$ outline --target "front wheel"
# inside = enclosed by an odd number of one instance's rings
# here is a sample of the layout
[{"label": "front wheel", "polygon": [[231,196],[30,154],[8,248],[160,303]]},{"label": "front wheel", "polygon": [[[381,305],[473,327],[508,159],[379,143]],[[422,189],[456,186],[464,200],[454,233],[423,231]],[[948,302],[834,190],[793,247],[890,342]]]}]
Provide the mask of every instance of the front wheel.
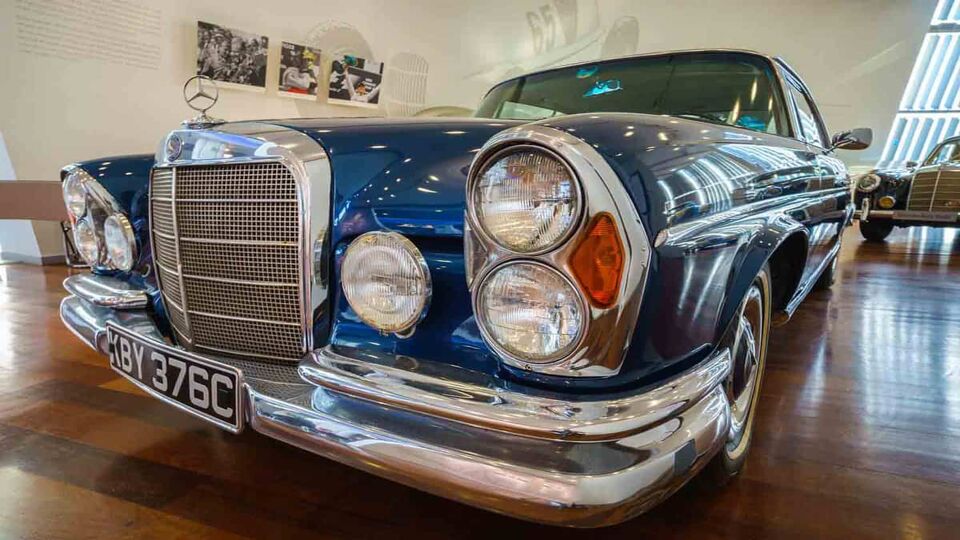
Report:
[{"label": "front wheel", "polygon": [[731,411],[731,424],[724,446],[707,466],[705,476],[715,485],[723,485],[739,474],[745,463],[752,438],[752,432],[765,364],[771,316],[771,284],[769,267],[765,265],[752,284],[739,308],[733,346],[731,350],[733,365],[725,384],[727,396]]},{"label": "front wheel", "polygon": [[861,234],[867,241],[876,242],[881,242],[885,240],[888,235],[892,232],[894,225],[888,222],[866,221],[860,221],[859,224]]}]

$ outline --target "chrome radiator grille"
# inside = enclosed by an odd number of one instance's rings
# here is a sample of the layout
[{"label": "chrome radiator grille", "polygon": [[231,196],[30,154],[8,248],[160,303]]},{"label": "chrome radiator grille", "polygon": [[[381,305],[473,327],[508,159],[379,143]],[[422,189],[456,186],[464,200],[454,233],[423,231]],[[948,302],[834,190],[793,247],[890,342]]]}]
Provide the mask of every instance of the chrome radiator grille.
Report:
[{"label": "chrome radiator grille", "polygon": [[919,173],[913,179],[907,204],[907,210],[930,211],[949,211],[956,212],[960,211],[960,170],[941,170]]},{"label": "chrome radiator grille", "polygon": [[305,328],[303,302],[302,216],[296,179],[283,164],[276,162],[154,168],[151,184],[151,225],[155,260],[161,289],[173,328],[184,345],[221,354],[291,360],[299,360],[305,352]]}]

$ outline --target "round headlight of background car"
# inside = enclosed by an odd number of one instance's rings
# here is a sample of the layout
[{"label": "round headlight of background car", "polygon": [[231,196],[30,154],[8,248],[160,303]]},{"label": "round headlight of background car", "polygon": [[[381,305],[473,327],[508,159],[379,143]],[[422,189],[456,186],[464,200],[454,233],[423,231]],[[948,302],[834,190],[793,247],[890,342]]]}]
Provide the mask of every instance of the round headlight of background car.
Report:
[{"label": "round headlight of background car", "polygon": [[104,241],[107,253],[107,260],[113,268],[124,271],[132,270],[136,257],[136,240],[133,228],[127,218],[121,214],[112,214],[104,221]]},{"label": "round headlight of background car", "polygon": [[477,314],[479,323],[493,345],[514,358],[531,363],[548,363],[564,357],[576,347],[585,328],[587,316],[581,297],[570,281],[554,269],[540,263],[523,261],[509,263],[492,271],[481,283],[477,298]]},{"label": "round headlight of background car", "polygon": [[100,243],[94,226],[89,219],[81,219],[75,225],[73,230],[74,234],[74,242],[80,254],[87,263],[92,266],[99,264],[100,260]]},{"label": "round headlight of background car", "polygon": [[564,162],[547,151],[538,147],[523,145],[509,148],[493,155],[483,167],[472,185],[471,199],[477,223],[489,237],[504,248],[520,253],[543,252],[556,246],[568,237],[578,222],[582,196],[578,178]]},{"label": "round headlight of background car", "polygon": [[871,173],[866,173],[868,174],[861,175],[857,182],[857,188],[859,191],[867,193],[875,191],[881,185],[881,179],[877,174]]},{"label": "round headlight of background car", "polygon": [[425,260],[415,245],[402,235],[391,232],[370,232],[362,235],[353,241],[347,249],[341,266],[342,286],[349,305],[365,323],[385,334],[391,333],[402,334],[412,329],[425,314],[432,292],[431,276]]},{"label": "round headlight of background car", "polygon": [[82,176],[79,171],[75,170],[67,175],[62,185],[64,203],[68,210],[75,220],[81,219],[84,215],[86,211],[86,199],[87,195]]}]

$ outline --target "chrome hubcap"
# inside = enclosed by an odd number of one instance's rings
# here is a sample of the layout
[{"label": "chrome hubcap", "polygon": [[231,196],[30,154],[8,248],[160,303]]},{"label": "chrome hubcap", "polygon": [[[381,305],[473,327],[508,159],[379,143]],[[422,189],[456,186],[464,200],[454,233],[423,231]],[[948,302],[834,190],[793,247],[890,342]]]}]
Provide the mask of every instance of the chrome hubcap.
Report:
[{"label": "chrome hubcap", "polygon": [[731,430],[727,445],[727,451],[734,459],[746,446],[747,439],[744,435],[748,432],[752,417],[751,413],[755,402],[764,359],[763,340],[766,322],[762,290],[758,284],[753,284],[739,310],[735,340],[732,352],[733,356],[733,364],[731,373],[727,381],[727,392],[731,408]]}]

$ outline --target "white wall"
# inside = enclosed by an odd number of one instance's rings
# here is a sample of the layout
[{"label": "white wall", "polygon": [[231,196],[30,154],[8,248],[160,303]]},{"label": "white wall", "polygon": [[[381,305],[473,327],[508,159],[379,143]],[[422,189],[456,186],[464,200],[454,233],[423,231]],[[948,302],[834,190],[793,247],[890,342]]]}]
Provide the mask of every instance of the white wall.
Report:
[{"label": "white wall", "polygon": [[[271,52],[266,94],[224,90],[212,114],[230,120],[278,117],[369,115],[370,111],[277,97],[276,84],[280,40],[318,43],[323,49],[369,55],[374,60],[388,62],[395,53],[413,52],[429,62],[426,104],[473,106],[492,82],[508,75],[541,67],[600,57],[604,54],[699,47],[751,48],[784,56],[803,76],[816,95],[831,130],[863,126],[873,127],[878,138],[870,151],[843,155],[852,165],[869,165],[876,161],[935,3],[931,0],[714,0],[569,0],[475,0],[460,2],[437,0],[353,0],[276,0],[267,4],[259,0],[82,0],[112,6],[125,3],[160,12],[159,59],[153,67],[138,67],[97,59],[41,56],[23,47],[23,14],[33,0],[0,0],[0,128],[20,179],[55,179],[63,163],[107,155],[153,151],[161,136],[194,113],[183,104],[180,86],[195,70],[195,24],[199,19],[269,36]],[[543,36],[538,50],[529,13],[543,26],[545,19],[555,19],[552,48]],[[34,226],[44,255],[59,250],[55,229]],[[609,38],[611,28],[636,28],[636,40]]]},{"label": "white wall", "polygon": [[[536,23],[547,17],[557,18],[555,5],[547,0],[492,0],[472,3],[461,39],[464,66],[498,66],[486,72],[491,75],[502,75],[549,65],[557,65],[599,57],[606,35],[619,21],[632,20],[638,26],[638,52],[710,47],[751,49],[782,57],[797,70],[811,88],[831,133],[855,127],[873,127],[876,141],[868,151],[842,153],[841,157],[854,166],[871,166],[878,161],[901,96],[937,0],[612,0],[578,1],[579,37],[565,48],[559,35],[553,48],[535,55],[528,12],[533,12]],[[467,103],[480,98],[485,84],[469,84]]]}]

